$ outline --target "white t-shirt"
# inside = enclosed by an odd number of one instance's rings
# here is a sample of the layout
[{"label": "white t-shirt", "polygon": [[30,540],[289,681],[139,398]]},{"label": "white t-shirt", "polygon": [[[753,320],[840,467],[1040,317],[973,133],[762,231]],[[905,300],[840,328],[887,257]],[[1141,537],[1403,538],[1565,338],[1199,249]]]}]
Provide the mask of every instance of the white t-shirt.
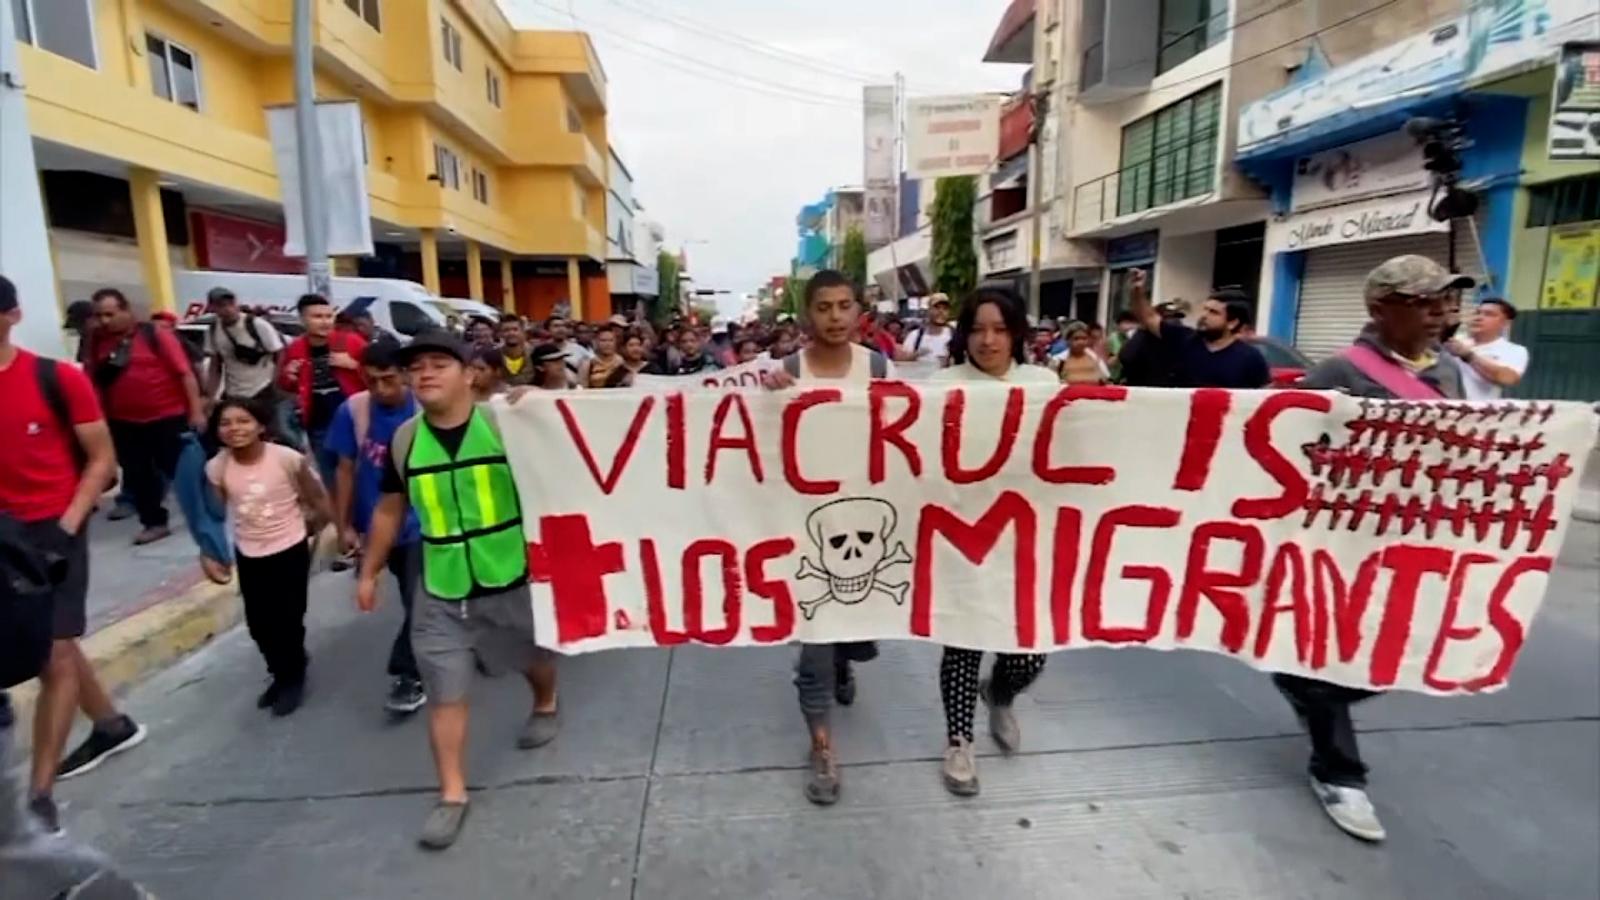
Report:
[{"label": "white t-shirt", "polygon": [[[1500,365],[1510,367],[1520,375],[1525,373],[1530,359],[1528,350],[1523,346],[1502,337],[1485,344],[1473,346],[1473,353]],[[1493,400],[1502,397],[1503,388],[1484,378],[1469,363],[1462,361],[1460,365],[1464,398],[1468,400]]]},{"label": "white t-shirt", "polygon": [[[874,351],[858,344],[851,344],[852,357],[851,366],[847,374],[841,377],[818,376],[812,373],[809,367],[806,352],[798,351],[800,374],[798,380],[802,382],[822,381],[866,384],[872,380],[872,358]],[[884,377],[892,379],[896,376],[893,362],[885,359],[886,373]]]},{"label": "white t-shirt", "polygon": [[[219,355],[223,363],[223,394],[232,397],[254,397],[272,384],[275,374],[274,354],[284,350],[285,343],[282,337],[268,320],[262,317],[254,317],[253,326],[250,317],[242,315],[235,323],[225,328],[218,320],[209,333],[210,351]],[[236,346],[248,350],[260,348],[265,354],[256,363],[248,364],[240,360],[234,352]]]},{"label": "white t-shirt", "polygon": [[902,343],[902,349],[915,354],[918,361],[930,359],[942,362],[948,357],[948,346],[953,334],[953,328],[947,325],[937,333],[925,330],[926,326],[914,330],[907,334]]},{"label": "white t-shirt", "polygon": [[1049,384],[1058,384],[1058,377],[1048,369],[1037,365],[1013,363],[1004,377],[998,378],[978,368],[969,361],[961,365],[948,367],[933,374],[929,380],[935,383],[968,382],[998,382],[1028,384],[1036,383]]}]

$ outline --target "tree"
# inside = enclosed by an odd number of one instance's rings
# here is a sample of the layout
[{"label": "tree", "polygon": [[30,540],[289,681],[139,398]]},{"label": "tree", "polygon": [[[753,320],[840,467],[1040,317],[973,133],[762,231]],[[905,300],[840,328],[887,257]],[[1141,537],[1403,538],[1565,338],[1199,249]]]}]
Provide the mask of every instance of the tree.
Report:
[{"label": "tree", "polygon": [[846,232],[842,250],[841,269],[860,289],[864,288],[867,277],[867,249],[863,230],[858,226],[852,225]]},{"label": "tree", "polygon": [[976,181],[971,177],[938,178],[931,212],[932,226],[931,264],[935,291],[948,295],[956,306],[977,285],[978,262],[974,245],[974,209],[976,202]]},{"label": "tree", "polygon": [[664,325],[680,313],[679,270],[677,256],[663,250],[658,253],[657,264],[659,283],[659,294],[655,317],[657,325]]}]

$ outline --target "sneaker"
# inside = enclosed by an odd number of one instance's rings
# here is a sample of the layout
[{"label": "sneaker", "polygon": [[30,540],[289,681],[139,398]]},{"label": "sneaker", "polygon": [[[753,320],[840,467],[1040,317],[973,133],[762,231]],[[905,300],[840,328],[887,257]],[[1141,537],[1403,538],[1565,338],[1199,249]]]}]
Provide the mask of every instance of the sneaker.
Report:
[{"label": "sneaker", "polygon": [[1369,842],[1382,842],[1386,837],[1386,831],[1377,817],[1373,806],[1365,791],[1359,788],[1324,783],[1312,777],[1311,788],[1327,814],[1340,829],[1353,836]]},{"label": "sneaker", "polygon": [[58,807],[50,796],[42,794],[33,796],[30,800],[28,806],[29,813],[33,816],[41,828],[51,835],[58,835],[64,832],[60,824]]},{"label": "sneaker", "polygon": [[138,746],[146,739],[148,731],[145,727],[136,723],[126,715],[121,715],[106,728],[96,726],[82,743],[66,757],[57,772],[57,780],[66,780],[92,771],[109,758]]},{"label": "sneaker", "polygon": [[130,505],[118,503],[114,505],[108,513],[106,517],[108,521],[120,521],[125,520],[134,516],[137,511]]},{"label": "sneaker", "polygon": [[836,678],[835,691],[835,698],[837,703],[842,706],[851,706],[856,698],[857,687],[853,672],[853,668],[848,660],[835,663],[835,674]]},{"label": "sneaker", "polygon": [[986,679],[980,683],[979,694],[989,711],[989,726],[992,737],[1005,754],[1009,755],[1016,752],[1020,747],[1020,726],[1011,704],[997,704],[992,697],[992,682]]},{"label": "sneaker", "polygon": [[143,529],[133,540],[134,546],[143,546],[163,540],[171,536],[172,532],[169,527],[161,526]]},{"label": "sneaker", "polygon": [[525,750],[537,748],[554,741],[559,729],[558,712],[541,712],[535,711],[527,719],[517,738],[517,748]]},{"label": "sneaker", "polygon": [[393,679],[388,697],[385,703],[385,710],[396,715],[408,715],[417,711],[426,703],[427,699],[421,680],[415,678],[400,676]]},{"label": "sneaker", "polygon": [[276,717],[286,717],[298,710],[304,701],[305,687],[304,681],[297,681],[283,685],[271,706],[272,715]]},{"label": "sneaker", "polygon": [[283,686],[275,679],[270,682],[268,686],[257,698],[256,705],[258,709],[268,709],[274,705],[283,689]]},{"label": "sneaker", "polygon": [[837,802],[840,791],[840,776],[833,753],[830,748],[813,748],[810,755],[810,773],[804,789],[806,798],[814,804],[826,806]]},{"label": "sneaker", "polygon": [[449,848],[457,840],[470,807],[468,802],[452,802],[440,801],[428,815],[419,838],[419,845],[426,849],[435,850],[443,850]]},{"label": "sneaker", "polygon": [[964,797],[977,796],[979,789],[974,750],[970,741],[960,738],[956,744],[949,746],[945,752],[942,768],[943,780],[946,787],[953,795]]}]

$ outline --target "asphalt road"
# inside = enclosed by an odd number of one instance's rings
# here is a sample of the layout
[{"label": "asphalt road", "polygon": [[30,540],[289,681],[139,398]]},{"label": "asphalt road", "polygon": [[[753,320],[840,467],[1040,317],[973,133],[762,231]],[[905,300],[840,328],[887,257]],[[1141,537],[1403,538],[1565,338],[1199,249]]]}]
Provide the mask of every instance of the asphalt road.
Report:
[{"label": "asphalt road", "polygon": [[1374,796],[1392,837],[1383,847],[1364,846],[1335,830],[1306,790],[1304,737],[1265,676],[1220,658],[1181,652],[1081,651],[1056,655],[1020,708],[1026,752],[1006,761],[980,736],[982,796],[960,801],[942,790],[937,761],[943,743],[935,647],[896,645],[860,671],[861,699],[838,718],[845,796],[835,809],[814,809],[800,795],[806,744],[789,679],[790,649],[614,652],[564,662],[562,736],[533,753],[512,747],[527,699],[519,679],[484,681],[476,694],[470,762],[476,804],[459,845],[443,855],[418,851],[413,839],[433,799],[433,778],[421,719],[391,724],[380,710],[386,644],[399,618],[395,604],[367,618],[351,611],[349,576],[321,575],[314,586],[312,691],[308,706],[289,720],[273,720],[252,705],[264,677],[252,644],[238,631],[133,691],[126,706],[153,729],[149,744],[62,788],[67,826],[112,854],[164,900],[324,898],[734,898],[922,900],[945,898],[1597,898],[1600,884],[1600,528],[1578,524],[1510,688],[1494,696],[1444,700],[1394,693],[1358,708]]}]

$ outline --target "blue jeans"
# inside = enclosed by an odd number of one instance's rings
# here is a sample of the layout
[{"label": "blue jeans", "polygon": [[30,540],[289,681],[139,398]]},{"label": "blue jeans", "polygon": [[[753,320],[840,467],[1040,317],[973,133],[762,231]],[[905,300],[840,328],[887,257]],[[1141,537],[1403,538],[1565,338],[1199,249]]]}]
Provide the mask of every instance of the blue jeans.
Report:
[{"label": "blue jeans", "polygon": [[331,492],[334,488],[339,459],[338,454],[326,446],[327,427],[307,432],[311,455],[325,488]]}]

